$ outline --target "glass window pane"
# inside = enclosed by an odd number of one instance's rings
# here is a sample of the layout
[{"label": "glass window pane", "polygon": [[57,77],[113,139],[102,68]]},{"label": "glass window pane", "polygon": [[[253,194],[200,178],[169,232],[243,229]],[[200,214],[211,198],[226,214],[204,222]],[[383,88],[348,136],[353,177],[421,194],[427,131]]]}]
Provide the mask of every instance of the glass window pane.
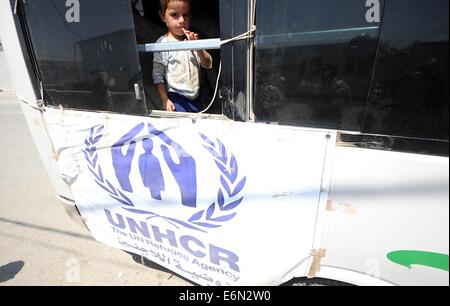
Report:
[{"label": "glass window pane", "polygon": [[132,17],[131,2],[127,0],[117,0],[113,1],[103,0],[82,0],[76,1],[54,0],[27,0],[24,5],[25,17],[46,94],[46,102],[56,106],[61,105],[68,108],[108,111],[136,114],[147,114],[145,99],[137,100],[135,92],[135,84],[142,89],[142,78],[139,63]]},{"label": "glass window pane", "polygon": [[283,0],[279,1],[267,0],[257,0],[257,25],[258,29],[255,64],[255,99],[254,110],[257,121],[267,121],[285,124],[355,130],[361,129],[376,49],[383,1],[373,1],[380,4],[374,7],[366,6],[366,0],[348,0],[344,1],[328,0]]},{"label": "glass window pane", "polygon": [[364,127],[364,132],[378,134],[383,134],[444,140],[449,140],[449,47],[448,0],[423,1],[419,0],[390,0],[387,4],[383,22],[373,84]]}]

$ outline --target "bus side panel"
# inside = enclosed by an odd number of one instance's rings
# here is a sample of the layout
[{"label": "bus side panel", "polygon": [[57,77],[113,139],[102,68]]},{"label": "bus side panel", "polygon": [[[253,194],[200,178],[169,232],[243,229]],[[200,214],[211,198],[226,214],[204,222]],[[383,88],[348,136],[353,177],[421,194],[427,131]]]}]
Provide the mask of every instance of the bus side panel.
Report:
[{"label": "bus side panel", "polygon": [[28,57],[26,46],[22,39],[20,24],[18,20],[18,16],[14,16],[10,1],[0,1],[0,34],[11,76],[14,82],[14,87],[23,111],[29,129],[32,135],[42,161],[53,185],[58,195],[62,196],[68,199],[73,198],[67,185],[60,179],[58,168],[56,161],[51,158],[55,155],[52,150],[52,145],[49,139],[41,113],[36,107],[38,98],[36,96],[33,86],[33,82],[29,73],[30,63],[26,60]]},{"label": "bus side panel", "polygon": [[41,111],[38,110],[25,103],[21,103],[22,110],[34,142],[37,148],[42,161],[49,175],[50,180],[58,195],[70,200],[72,200],[73,196],[70,190],[70,186],[60,177],[59,172],[60,174],[57,161],[57,153],[53,150],[53,146],[48,135]]},{"label": "bus side panel", "polygon": [[14,17],[12,9],[10,5],[10,1],[0,1],[0,35],[8,64],[10,68],[9,71],[11,75],[17,95],[27,102],[35,105],[37,100],[27,66],[25,59],[27,51],[25,45],[21,45],[19,34],[20,28],[18,19]]},{"label": "bus side panel", "polygon": [[448,285],[449,223],[449,158],[344,147],[336,147],[335,159],[328,205],[325,213],[328,219],[326,232],[323,237],[322,244],[326,250],[326,256],[322,262],[322,266],[339,268],[356,272],[400,285]]}]

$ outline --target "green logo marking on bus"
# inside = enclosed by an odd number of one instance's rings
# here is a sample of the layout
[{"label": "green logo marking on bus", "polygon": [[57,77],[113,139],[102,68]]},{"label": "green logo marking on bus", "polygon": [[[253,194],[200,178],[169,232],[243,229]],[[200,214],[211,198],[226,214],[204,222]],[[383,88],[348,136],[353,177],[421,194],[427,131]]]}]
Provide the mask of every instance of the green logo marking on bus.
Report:
[{"label": "green logo marking on bus", "polygon": [[429,252],[419,251],[410,251],[407,250],[403,251],[395,251],[388,254],[387,257],[390,261],[408,268],[412,270],[412,265],[418,265],[425,266],[442,270],[449,272],[449,255]]}]

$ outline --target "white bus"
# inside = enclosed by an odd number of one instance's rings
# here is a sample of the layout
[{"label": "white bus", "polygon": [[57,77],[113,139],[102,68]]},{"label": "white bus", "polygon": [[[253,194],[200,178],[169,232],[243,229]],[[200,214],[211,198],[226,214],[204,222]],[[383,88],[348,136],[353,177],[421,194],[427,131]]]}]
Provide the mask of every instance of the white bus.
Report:
[{"label": "white bus", "polygon": [[[59,198],[72,218],[85,225],[96,240],[156,263],[200,285],[352,284],[357,285],[448,285],[449,239],[449,53],[448,0],[276,0],[193,0],[193,29],[203,38],[195,43],[153,44],[165,30],[158,16],[159,0],[0,0],[0,34],[20,102],[35,142]],[[152,51],[209,48],[214,60],[213,70],[202,73],[202,95],[205,111],[197,114],[163,112],[152,79]]]}]

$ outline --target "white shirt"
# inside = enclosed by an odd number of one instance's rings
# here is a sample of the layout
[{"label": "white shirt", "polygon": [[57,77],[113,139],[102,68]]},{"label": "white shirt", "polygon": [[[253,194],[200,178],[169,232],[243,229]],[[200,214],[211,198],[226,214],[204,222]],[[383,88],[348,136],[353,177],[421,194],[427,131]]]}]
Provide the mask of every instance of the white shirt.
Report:
[{"label": "white shirt", "polygon": [[[200,88],[200,73],[201,61],[196,51],[170,51],[168,52],[155,52],[153,62],[153,79],[155,84],[165,83],[167,91],[180,94],[192,100],[196,99],[198,97]],[[177,42],[175,38],[164,35],[157,40],[157,43]]]}]

